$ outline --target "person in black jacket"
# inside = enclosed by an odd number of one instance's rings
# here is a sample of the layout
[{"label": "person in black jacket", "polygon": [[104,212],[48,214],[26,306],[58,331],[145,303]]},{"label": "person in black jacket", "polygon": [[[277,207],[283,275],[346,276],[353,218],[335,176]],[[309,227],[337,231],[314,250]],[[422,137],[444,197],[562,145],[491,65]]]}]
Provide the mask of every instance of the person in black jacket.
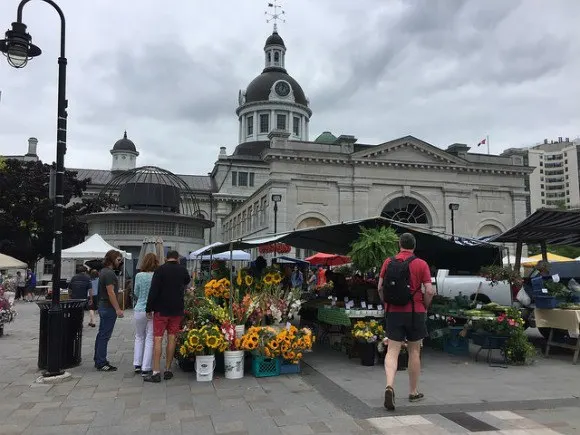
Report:
[{"label": "person in black jacket", "polygon": [[176,335],[180,330],[184,312],[184,297],[186,286],[190,283],[191,278],[186,268],[178,263],[179,255],[177,251],[168,251],[166,263],[156,269],[153,275],[146,307],[147,316],[153,319],[154,338],[153,373],[143,379],[147,382],[161,382],[160,370],[162,349],[162,342],[165,331],[167,331],[166,366],[163,379],[168,380],[173,377],[171,366],[175,352],[176,342]]},{"label": "person in black jacket", "polygon": [[76,269],[76,273],[71,279],[68,286],[69,295],[69,299],[88,299],[91,294],[92,284],[86,268],[84,265],[77,265]]}]

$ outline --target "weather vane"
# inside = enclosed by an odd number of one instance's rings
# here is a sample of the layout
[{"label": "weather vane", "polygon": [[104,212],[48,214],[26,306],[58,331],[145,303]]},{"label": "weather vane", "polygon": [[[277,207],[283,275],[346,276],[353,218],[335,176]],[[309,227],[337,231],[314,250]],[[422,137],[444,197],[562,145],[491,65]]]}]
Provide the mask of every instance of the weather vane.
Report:
[{"label": "weather vane", "polygon": [[274,32],[277,32],[277,25],[278,21],[284,23],[286,22],[285,18],[285,12],[282,8],[282,5],[279,4],[279,0],[274,0],[268,3],[268,10],[264,12],[267,17],[266,23],[274,22]]}]

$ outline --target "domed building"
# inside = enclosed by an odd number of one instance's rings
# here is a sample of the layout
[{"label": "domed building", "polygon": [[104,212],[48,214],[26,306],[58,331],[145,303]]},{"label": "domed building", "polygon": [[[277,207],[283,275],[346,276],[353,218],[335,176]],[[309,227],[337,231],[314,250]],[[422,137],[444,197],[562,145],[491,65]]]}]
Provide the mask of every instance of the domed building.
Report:
[{"label": "domed building", "polygon": [[[104,187],[99,194],[102,199],[112,201],[112,205],[106,211],[86,216],[89,234],[98,233],[110,243],[137,256],[145,237],[158,236],[164,240],[165,249],[173,249],[185,254],[205,245],[204,230],[212,226],[212,222],[207,220],[201,212],[196,196],[182,179],[169,171],[154,166],[145,166],[117,173]],[[118,148],[116,152],[137,152],[130,149],[122,150]]]},{"label": "domed building", "polygon": [[133,169],[136,167],[136,159],[139,154],[133,141],[129,140],[127,136],[127,131],[125,131],[123,138],[122,138],[116,142],[110,152],[113,158],[112,171],[118,172],[119,171],[125,171]]}]

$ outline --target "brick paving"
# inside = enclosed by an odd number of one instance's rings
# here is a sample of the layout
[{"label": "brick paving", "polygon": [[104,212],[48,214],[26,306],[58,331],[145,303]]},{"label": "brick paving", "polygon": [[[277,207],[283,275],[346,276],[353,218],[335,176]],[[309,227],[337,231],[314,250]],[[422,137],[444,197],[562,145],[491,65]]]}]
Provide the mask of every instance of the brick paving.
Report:
[{"label": "brick paving", "polygon": [[[38,342],[38,309],[36,305],[20,303],[16,306],[19,314],[15,322],[6,326],[6,335],[0,339],[0,434],[93,434],[97,435],[135,433],[162,434],[231,434],[273,435],[280,434],[419,434],[470,433],[469,429],[451,420],[446,414],[390,415],[385,412],[366,416],[349,403],[353,396],[333,383],[333,401],[328,398],[330,379],[309,367],[304,374],[257,379],[249,375],[240,380],[228,380],[218,377],[211,383],[197,383],[193,373],[185,373],[176,368],[174,380],[148,385],[132,373],[132,349],[133,337],[130,311],[125,312],[127,317],[118,321],[109,349],[110,362],[120,367],[116,373],[99,373],[92,366],[92,352],[96,330],[85,326],[83,342],[83,364],[70,370],[72,378],[60,384],[50,385],[35,383],[39,373],[36,366]],[[577,407],[561,407],[549,411],[494,411],[457,413],[463,420],[494,429],[481,433],[532,434],[580,433]]]}]

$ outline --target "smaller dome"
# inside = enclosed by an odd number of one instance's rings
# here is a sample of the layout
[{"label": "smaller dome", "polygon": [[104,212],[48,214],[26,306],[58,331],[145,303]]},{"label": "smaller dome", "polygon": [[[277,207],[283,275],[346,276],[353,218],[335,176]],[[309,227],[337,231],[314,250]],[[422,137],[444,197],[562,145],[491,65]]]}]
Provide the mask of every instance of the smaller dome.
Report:
[{"label": "smaller dome", "polygon": [[128,151],[137,152],[135,144],[130,140],[127,137],[127,133],[125,130],[124,135],[124,137],[116,142],[113,147],[113,151]]},{"label": "smaller dome", "polygon": [[318,143],[329,144],[334,144],[337,139],[338,138],[331,133],[332,132],[326,131],[325,131],[316,138],[314,142]]},{"label": "smaller dome", "polygon": [[283,40],[276,30],[274,30],[272,34],[268,37],[266,41],[265,46],[266,47],[270,45],[279,45],[285,47],[284,41]]}]

